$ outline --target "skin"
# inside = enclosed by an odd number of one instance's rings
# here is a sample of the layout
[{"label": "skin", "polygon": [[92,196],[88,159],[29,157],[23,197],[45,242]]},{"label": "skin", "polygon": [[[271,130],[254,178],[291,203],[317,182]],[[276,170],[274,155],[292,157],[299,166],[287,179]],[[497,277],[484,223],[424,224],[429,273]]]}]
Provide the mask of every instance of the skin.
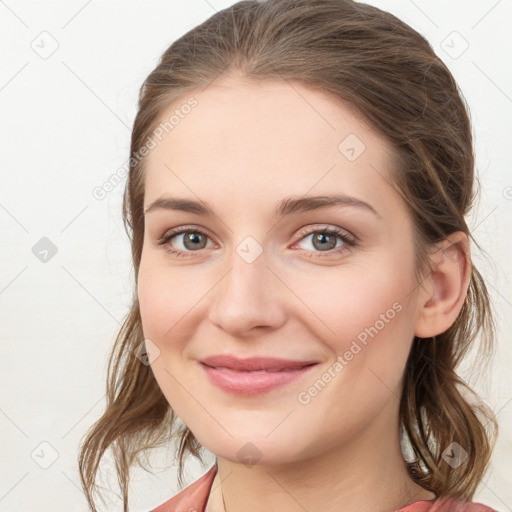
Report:
[{"label": "skin", "polygon": [[[216,455],[219,469],[206,510],[213,512],[392,511],[417,501],[436,497],[410,480],[400,449],[398,411],[403,372],[414,335],[425,337],[443,332],[453,323],[464,301],[469,281],[469,255],[467,239],[461,232],[453,234],[432,257],[435,270],[419,285],[414,274],[413,224],[405,204],[390,185],[392,152],[386,141],[351,108],[334,97],[297,83],[276,81],[255,84],[239,76],[229,76],[176,101],[160,116],[163,121],[192,94],[199,103],[146,157],[145,209],[158,198],[169,196],[205,201],[215,210],[215,217],[157,208],[145,214],[145,236],[138,281],[138,291],[144,335],[159,351],[150,367],[170,405],[205,448]],[[242,357],[267,356],[320,362],[308,375],[278,389],[251,398],[229,394],[211,384],[197,360],[205,356],[224,353]],[[337,206],[275,218],[272,210],[284,197],[343,193],[369,203],[379,214],[354,206]],[[348,349],[365,327],[373,326],[397,302],[401,308],[331,381],[306,404],[298,402],[299,393],[309,389]],[[166,245],[187,252],[183,258],[172,254],[156,241],[170,230],[183,225],[205,232],[203,246],[185,245],[183,235],[178,235]],[[297,234],[302,227],[314,232],[337,226],[359,240],[355,247],[346,246],[335,234],[336,248],[314,245],[312,236]],[[263,252],[253,263],[246,262],[235,249],[248,236],[255,238]],[[352,162],[337,147],[351,133],[365,144],[365,150]],[[237,452],[248,442],[257,447],[259,459],[255,465],[246,465]]]}]

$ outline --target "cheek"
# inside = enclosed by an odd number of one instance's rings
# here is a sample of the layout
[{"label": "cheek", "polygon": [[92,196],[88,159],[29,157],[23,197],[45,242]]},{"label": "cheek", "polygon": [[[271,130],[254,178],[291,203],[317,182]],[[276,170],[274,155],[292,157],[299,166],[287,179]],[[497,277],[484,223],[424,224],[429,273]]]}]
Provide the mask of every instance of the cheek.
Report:
[{"label": "cheek", "polygon": [[382,261],[380,266],[374,265],[363,268],[340,268],[331,274],[329,279],[304,279],[296,282],[307,301],[307,306],[318,316],[311,316],[307,325],[330,350],[332,358],[322,378],[329,381],[328,390],[312,404],[316,414],[321,414],[322,408],[329,402],[334,416],[345,417],[346,411],[360,410],[362,415],[364,410],[373,411],[388,400],[392,393],[399,396],[401,379],[410,349],[414,333],[412,308],[409,304],[411,291],[413,287],[414,275],[408,263],[394,263],[391,259],[386,262]]},{"label": "cheek", "polygon": [[[191,379],[189,372],[190,368],[182,364],[186,360],[190,341],[193,337],[199,323],[199,316],[204,315],[202,298],[206,292],[204,287],[199,286],[200,279],[181,268],[172,269],[150,257],[142,259],[139,271],[137,290],[144,337],[156,345],[158,352],[151,364],[151,369],[158,384],[168,402],[179,417],[189,419],[187,415],[190,411],[190,396],[185,389],[195,389],[194,396],[198,399],[202,399],[199,389]],[[200,415],[200,411],[194,411],[195,416]]]},{"label": "cheek", "polygon": [[[179,340],[185,339],[193,333],[188,331],[197,324],[196,320],[201,311],[201,301],[208,289],[208,283],[202,282],[196,274],[192,275],[182,268],[171,269],[161,264],[148,258],[141,261],[138,280],[138,296],[144,334],[147,338],[158,340],[161,350],[166,350],[175,346],[179,345]],[[169,346],[168,341],[172,341],[173,345]]]},{"label": "cheek", "polygon": [[320,277],[316,279],[297,276],[295,280],[297,295],[304,298],[309,310],[315,313],[316,323],[319,327],[317,334],[321,339],[328,340],[333,349],[338,353],[349,348],[351,340],[358,339],[362,342],[369,336],[368,331],[392,334],[405,327],[403,320],[406,303],[412,284],[408,273],[399,271],[390,264],[379,269],[373,268],[349,268],[329,269],[329,279]]},{"label": "cheek", "polygon": [[[402,375],[410,349],[414,330],[411,321],[411,312],[407,302],[410,289],[410,281],[399,278],[399,272],[356,272],[352,268],[345,273],[338,272],[336,278],[330,279],[328,288],[319,280],[310,281],[307,290],[308,306],[317,313],[320,319],[312,316],[307,325],[330,350],[332,357],[321,373],[305,385],[298,397],[299,403],[304,405],[303,414],[310,418],[311,426],[333,436],[349,436],[358,431],[365,422],[369,421],[394,397],[400,396]],[[322,425],[316,426],[314,418],[323,418]],[[343,424],[346,429],[342,432],[339,427]]]}]

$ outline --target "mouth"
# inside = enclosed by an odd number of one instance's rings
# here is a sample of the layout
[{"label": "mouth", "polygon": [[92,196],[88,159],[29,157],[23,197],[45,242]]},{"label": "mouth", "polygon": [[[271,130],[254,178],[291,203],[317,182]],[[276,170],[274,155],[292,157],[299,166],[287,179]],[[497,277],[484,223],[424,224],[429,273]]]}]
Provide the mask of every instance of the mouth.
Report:
[{"label": "mouth", "polygon": [[[234,373],[257,374],[275,373],[280,372],[292,371],[299,370],[308,366],[311,366],[309,364],[299,368],[289,368],[275,369],[253,370],[236,370],[231,368],[219,366],[218,367],[214,367],[207,365],[211,368],[228,372]],[[314,362],[310,364],[315,364]]]},{"label": "mouth", "polygon": [[318,363],[318,361],[310,360],[295,360],[270,357],[253,357],[241,359],[230,355],[217,355],[204,358],[200,362],[209,367],[235,371],[252,373],[261,372],[271,372],[288,371],[300,369],[310,365]]},{"label": "mouth", "polygon": [[203,359],[200,363],[210,382],[225,392],[238,395],[253,396],[266,393],[291,383],[308,373],[319,362],[315,361],[298,361],[270,358],[256,358],[240,359],[229,356],[223,355]]}]

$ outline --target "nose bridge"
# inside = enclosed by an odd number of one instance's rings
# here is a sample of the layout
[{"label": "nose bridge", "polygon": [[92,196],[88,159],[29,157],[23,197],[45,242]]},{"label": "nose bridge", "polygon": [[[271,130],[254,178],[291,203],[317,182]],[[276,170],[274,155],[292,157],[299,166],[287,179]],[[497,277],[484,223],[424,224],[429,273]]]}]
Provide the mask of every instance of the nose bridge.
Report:
[{"label": "nose bridge", "polygon": [[229,269],[213,292],[214,300],[210,308],[210,320],[225,330],[239,336],[254,327],[277,327],[284,319],[283,305],[278,303],[280,295],[275,288],[279,281],[267,267],[268,259],[260,246],[259,252],[253,241],[247,240],[234,249],[228,263]]}]

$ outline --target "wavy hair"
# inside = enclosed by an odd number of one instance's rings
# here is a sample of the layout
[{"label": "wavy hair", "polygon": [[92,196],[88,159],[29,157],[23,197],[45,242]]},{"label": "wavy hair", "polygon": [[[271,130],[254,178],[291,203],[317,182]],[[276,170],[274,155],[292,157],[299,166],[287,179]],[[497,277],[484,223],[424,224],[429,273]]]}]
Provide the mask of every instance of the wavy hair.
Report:
[{"label": "wavy hair", "polygon": [[[167,49],[140,89],[137,113],[132,130],[129,172],[123,198],[123,221],[131,246],[136,283],[144,238],[144,159],[140,156],[164,109],[177,99],[205,87],[222,74],[235,73],[253,81],[292,80],[329,93],[352,105],[388,142],[395,160],[392,184],[405,200],[414,222],[418,283],[429,269],[428,248],[455,231],[464,231],[475,244],[465,220],[476,196],[473,145],[467,104],[451,73],[424,37],[393,15],[369,5],[348,0],[243,0],[217,13],[179,38]],[[405,370],[399,413],[403,441],[408,443],[410,456],[406,462],[412,480],[437,495],[471,500],[488,467],[498,428],[494,414],[457,372],[459,364],[478,340],[480,360],[489,360],[494,349],[495,323],[486,284],[472,262],[471,281],[463,306],[453,326],[435,338],[414,338]],[[174,439],[178,442],[179,482],[182,486],[184,455],[191,454],[201,459],[201,447],[188,427],[176,428],[179,421],[156,382],[150,366],[142,364],[133,354],[143,339],[140,311],[135,289],[132,306],[118,334],[108,364],[106,410],[90,428],[80,446],[79,461],[80,478],[91,510],[97,511],[93,495],[100,463],[109,448],[113,452],[118,481],[123,495],[124,511],[128,512],[128,488],[131,466],[141,463],[140,454]],[[443,451],[456,442],[469,454],[457,467],[452,467],[443,460]]]}]

